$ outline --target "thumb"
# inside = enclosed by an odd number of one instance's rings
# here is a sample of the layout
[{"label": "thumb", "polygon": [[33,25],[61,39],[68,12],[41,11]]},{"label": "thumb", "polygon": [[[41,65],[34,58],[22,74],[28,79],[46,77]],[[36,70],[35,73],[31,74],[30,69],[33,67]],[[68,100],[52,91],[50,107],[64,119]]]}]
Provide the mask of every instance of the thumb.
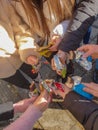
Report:
[{"label": "thumb", "polygon": [[91,55],[91,52],[89,51],[85,53],[84,53],[82,57],[85,58],[86,58]]}]

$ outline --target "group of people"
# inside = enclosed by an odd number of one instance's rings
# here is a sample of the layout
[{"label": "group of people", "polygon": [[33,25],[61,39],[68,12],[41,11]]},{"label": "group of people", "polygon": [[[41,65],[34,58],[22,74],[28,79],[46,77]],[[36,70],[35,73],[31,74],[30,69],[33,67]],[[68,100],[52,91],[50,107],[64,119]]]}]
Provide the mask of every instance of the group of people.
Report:
[{"label": "group of people", "polygon": [[[18,87],[29,89],[30,84],[23,76],[20,72],[20,69],[33,79],[37,77],[37,73],[33,74],[31,72],[33,65],[37,65],[41,57],[40,53],[38,51],[40,47],[47,46],[49,42],[53,42],[52,46],[50,46],[49,50],[58,54],[62,63],[66,63],[66,52],[78,49],[85,52],[84,57],[86,57],[90,55],[94,58],[98,58],[98,45],[86,45],[79,48],[81,41],[85,35],[89,27],[92,25],[96,18],[98,12],[97,8],[98,2],[97,0],[27,0],[0,0],[0,79],[4,80],[17,86]],[[0,105],[0,120],[4,120],[7,119],[12,118],[15,112],[22,112],[23,114],[17,120],[3,130],[13,130],[11,129],[20,130],[20,129],[27,130],[31,130],[33,125],[38,118],[42,116],[42,112],[45,111],[51,101],[51,95],[45,90],[37,97],[33,97],[29,99],[25,99],[17,103],[13,104],[10,102]],[[57,91],[57,93],[65,99],[62,105],[64,109],[68,109],[83,125],[87,130],[97,130],[98,126],[98,105],[92,101],[90,101],[72,91],[65,84],[65,93]],[[84,83],[85,86],[84,91],[88,92],[92,94],[96,97],[98,97],[98,85],[94,83]],[[51,63],[52,68],[56,71],[55,69]]]}]

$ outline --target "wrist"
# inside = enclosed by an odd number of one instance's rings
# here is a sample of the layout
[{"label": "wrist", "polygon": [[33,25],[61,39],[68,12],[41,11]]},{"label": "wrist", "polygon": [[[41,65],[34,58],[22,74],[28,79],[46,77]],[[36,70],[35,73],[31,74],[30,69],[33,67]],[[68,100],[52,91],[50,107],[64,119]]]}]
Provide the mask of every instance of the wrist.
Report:
[{"label": "wrist", "polygon": [[14,113],[18,113],[19,112],[19,108],[16,102],[15,104],[13,104]]},{"label": "wrist", "polygon": [[57,54],[60,59],[62,59],[62,61],[64,62],[63,65],[66,61],[66,63],[69,63],[69,54],[68,53],[61,50],[59,50]]}]

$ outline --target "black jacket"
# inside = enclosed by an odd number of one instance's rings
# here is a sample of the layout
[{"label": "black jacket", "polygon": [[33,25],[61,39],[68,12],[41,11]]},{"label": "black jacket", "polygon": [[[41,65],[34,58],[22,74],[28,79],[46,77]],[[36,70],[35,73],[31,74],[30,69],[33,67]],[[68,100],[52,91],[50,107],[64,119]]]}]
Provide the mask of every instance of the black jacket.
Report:
[{"label": "black jacket", "polygon": [[71,93],[67,94],[65,99],[63,103],[64,110],[65,108],[67,109],[72,113],[81,124],[83,124],[83,125],[85,129],[86,130],[98,130],[98,104],[95,103],[95,102],[88,100],[85,98],[81,96],[74,92],[69,92]]},{"label": "black jacket", "polygon": [[0,121],[1,121],[7,120],[13,118],[14,115],[13,104],[12,102],[6,102],[8,103],[0,104]]},{"label": "black jacket", "polygon": [[62,41],[59,47],[60,50],[67,52],[71,50],[75,50],[79,47],[80,43],[85,35],[88,29],[93,23],[94,22],[96,17],[98,13],[98,0],[77,0],[75,1],[79,1],[76,7],[74,15],[68,28],[67,32],[66,32]]}]

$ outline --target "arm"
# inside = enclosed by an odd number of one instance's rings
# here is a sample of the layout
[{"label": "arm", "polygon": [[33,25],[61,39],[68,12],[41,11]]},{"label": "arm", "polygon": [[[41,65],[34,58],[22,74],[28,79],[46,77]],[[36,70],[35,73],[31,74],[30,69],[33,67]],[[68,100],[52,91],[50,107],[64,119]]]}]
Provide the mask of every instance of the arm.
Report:
[{"label": "arm", "polygon": [[8,102],[6,103],[0,104],[0,121],[8,120],[9,119],[13,118],[14,114],[19,112],[23,113],[22,112],[26,111],[26,110],[30,104],[31,104],[36,100],[37,96],[33,96],[32,98],[25,99],[13,104],[12,102]]},{"label": "arm", "polygon": [[98,127],[98,104],[97,104],[92,101],[88,100],[83,97],[79,95],[74,92],[70,91],[72,92],[69,92],[66,96],[64,100],[63,107],[69,110],[76,118],[80,123],[82,123],[86,130],[96,130]]},{"label": "arm", "polygon": [[55,43],[51,46],[53,47],[48,48],[52,51],[57,51],[58,49],[58,47],[62,39],[63,38],[66,31],[68,27],[70,21],[69,20],[65,20],[63,21],[56,26],[53,30],[52,33],[51,42]]},{"label": "arm", "polygon": [[64,100],[62,104],[62,106],[64,109],[68,109],[75,117],[85,128],[87,130],[97,130],[98,126],[98,104],[97,104],[91,100],[89,100],[78,94],[70,89],[72,86],[72,84],[66,82],[66,86],[65,84],[64,87],[65,92],[61,93],[60,91],[56,91],[56,94],[60,95]]},{"label": "arm", "polygon": [[21,118],[19,118],[14,122],[3,130],[14,130],[12,129],[17,130],[32,130],[32,128],[34,124],[38,119],[40,117],[41,117],[43,112],[47,109],[49,104],[51,100],[51,98],[48,92],[44,90],[36,100],[33,104],[30,105],[27,109],[20,117]]},{"label": "arm", "polygon": [[32,129],[34,124],[38,119],[40,117],[41,117],[42,114],[40,110],[39,112],[39,109],[35,107],[33,105],[29,106],[29,107],[25,112],[23,115],[10,125],[3,130],[14,130],[12,129],[17,130],[31,130]]},{"label": "arm", "polygon": [[98,13],[97,10],[98,1],[96,0],[81,0],[83,1],[79,3],[79,5],[76,10],[74,14],[73,19],[72,19],[69,27],[66,34],[65,35],[60,45],[59,49],[63,51],[67,52],[71,50],[74,50],[79,47],[79,45],[85,34],[90,26],[91,26],[95,19],[95,17],[97,14]]}]

